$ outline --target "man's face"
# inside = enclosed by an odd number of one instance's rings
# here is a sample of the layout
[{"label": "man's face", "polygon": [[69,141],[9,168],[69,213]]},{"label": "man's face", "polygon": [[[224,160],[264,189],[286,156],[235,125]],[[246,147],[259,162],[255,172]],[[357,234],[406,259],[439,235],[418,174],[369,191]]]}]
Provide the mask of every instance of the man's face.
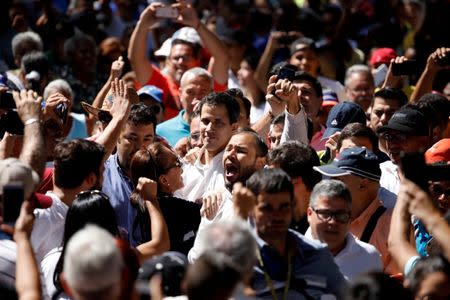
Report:
[{"label": "man's face", "polygon": [[345,242],[346,237],[349,231],[350,225],[350,217],[347,222],[340,222],[335,220],[335,217],[328,217],[330,213],[339,213],[343,215],[350,215],[351,207],[344,199],[338,197],[334,198],[329,198],[326,196],[320,196],[317,201],[314,207],[308,207],[307,211],[308,221],[310,225],[312,236],[322,242],[326,243],[331,251],[335,249],[341,249]]},{"label": "man's face", "polygon": [[184,44],[177,44],[172,47],[169,57],[167,65],[169,69],[169,72],[175,81],[179,82],[184,72],[191,68],[199,66],[199,61],[194,55],[192,47],[188,45]]},{"label": "man's face", "polygon": [[272,125],[268,135],[270,149],[272,149],[280,144],[282,133],[284,128],[284,124],[275,124],[273,125]]},{"label": "man's face", "polygon": [[256,171],[256,146],[254,137],[251,134],[241,133],[232,136],[225,149],[223,159],[224,172],[225,182],[228,188],[232,187],[235,182],[244,182]]},{"label": "man's face", "polygon": [[353,136],[342,140],[340,150],[339,148],[339,153],[341,153],[346,149],[354,147],[363,147],[373,152],[373,146],[369,138],[368,137],[358,136]]},{"label": "man's face", "polygon": [[306,47],[301,50],[299,50],[293,54],[290,58],[289,63],[297,67],[298,69],[299,70],[304,71],[310,74],[315,77],[317,76],[318,69],[320,65],[320,63],[318,59],[316,54],[310,49]]},{"label": "man's face", "polygon": [[205,104],[202,108],[201,112],[200,121],[200,129],[202,140],[204,145],[208,151],[217,154],[223,150],[230,139],[233,132],[236,128],[237,123],[231,124],[230,123],[229,117],[227,109],[223,104],[212,106]]},{"label": "man's face", "polygon": [[392,116],[400,107],[398,101],[376,97],[373,104],[370,115],[370,121],[369,126],[372,130],[376,131],[380,127],[386,125]]},{"label": "man's face", "polygon": [[322,99],[318,97],[311,83],[304,81],[297,81],[293,83],[298,89],[298,97],[301,103],[305,109],[305,111],[310,118],[314,120],[316,117],[321,107]]},{"label": "man's face", "polygon": [[185,82],[183,78],[183,84],[180,88],[180,98],[182,106],[186,110],[188,114],[192,114],[194,107],[199,103],[202,98],[206,96],[213,91],[212,88],[211,81],[207,77],[201,76],[192,76]]},{"label": "man's face", "polygon": [[386,149],[391,160],[395,164],[400,164],[400,156],[401,152],[410,153],[419,151],[430,147],[430,141],[431,139],[427,136],[413,136],[404,134],[398,131],[388,131],[382,135],[382,138],[386,140]]},{"label": "man's face", "polygon": [[122,168],[127,172],[129,171],[130,164],[134,154],[140,149],[144,149],[151,144],[154,140],[155,130],[153,124],[149,124],[135,125],[131,123],[127,123],[122,131],[119,139],[117,143],[117,150],[119,162]]},{"label": "man's face", "polygon": [[269,243],[274,240],[278,240],[286,236],[292,217],[292,201],[290,193],[288,192],[273,193],[273,194],[263,192],[257,196],[257,203],[253,211],[258,235],[264,240]]},{"label": "man's face", "polygon": [[369,76],[365,73],[353,73],[351,76],[347,86],[345,88],[347,97],[350,101],[358,104],[362,107],[364,111],[367,111],[371,103],[373,97],[374,91],[374,86],[373,82]]},{"label": "man's face", "polygon": [[361,182],[364,178],[352,174],[348,175],[347,175],[335,177],[333,179],[339,180],[345,184],[349,190],[351,194],[351,196],[353,203],[364,200],[363,196],[364,197],[367,197],[367,193],[363,193],[361,187]]},{"label": "man's face", "polygon": [[448,181],[442,181],[430,182],[429,186],[430,194],[432,198],[444,214],[449,208],[450,210],[450,180],[446,180]]}]

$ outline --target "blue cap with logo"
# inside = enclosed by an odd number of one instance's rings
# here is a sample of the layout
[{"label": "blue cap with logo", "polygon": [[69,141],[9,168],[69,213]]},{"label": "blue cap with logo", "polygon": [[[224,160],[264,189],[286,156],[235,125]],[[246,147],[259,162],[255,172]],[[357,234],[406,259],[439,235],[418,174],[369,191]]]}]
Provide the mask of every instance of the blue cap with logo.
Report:
[{"label": "blue cap with logo", "polygon": [[148,96],[152,98],[156,101],[162,104],[163,102],[163,90],[153,85],[146,85],[139,89],[137,93],[139,97],[144,96]]},{"label": "blue cap with logo", "polygon": [[381,174],[381,170],[379,166],[379,161],[378,156],[368,149],[360,147],[352,147],[344,150],[331,164],[313,167],[313,169],[328,177],[332,177],[343,176],[352,174],[373,180],[379,181]]},{"label": "blue cap with logo", "polygon": [[323,139],[330,137],[333,134],[337,132],[342,130],[347,124],[352,123],[357,123],[366,124],[367,119],[365,113],[361,107],[357,104],[353,102],[344,101],[334,106],[331,110],[328,116],[326,124],[326,129],[323,135]]}]

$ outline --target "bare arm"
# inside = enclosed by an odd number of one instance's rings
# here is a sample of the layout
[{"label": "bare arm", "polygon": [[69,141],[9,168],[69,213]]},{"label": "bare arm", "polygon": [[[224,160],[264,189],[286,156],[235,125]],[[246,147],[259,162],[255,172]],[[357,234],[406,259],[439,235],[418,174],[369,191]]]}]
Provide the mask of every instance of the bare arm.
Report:
[{"label": "bare arm", "polygon": [[144,200],[149,214],[149,218],[151,221],[151,233],[152,239],[149,241],[138,246],[137,249],[140,254],[140,261],[142,262],[155,255],[158,255],[170,249],[170,242],[169,235],[166,223],[159,206],[158,200],[156,199],[157,183],[154,181],[147,178],[140,178],[138,184],[137,189]]},{"label": "bare arm", "polygon": [[122,56],[120,56],[117,60],[112,63],[110,75],[102,88],[96,96],[92,104],[92,106],[96,108],[101,108],[103,104],[103,102],[107,95],[109,90],[110,90],[111,84],[116,78],[119,79],[122,73],[123,68],[124,66],[124,62]]},{"label": "bare arm", "polygon": [[411,257],[420,255],[417,252],[415,247],[410,243],[409,238],[411,231],[410,215],[408,211],[408,198],[404,187],[403,185],[399,192],[396,204],[394,208],[391,220],[388,242],[389,251],[395,261],[401,270],[404,270],[406,264]]},{"label": "bare arm", "polygon": [[17,246],[16,273],[16,289],[20,300],[38,300],[42,299],[42,293],[38,267],[30,241],[30,236],[34,221],[33,209],[32,204],[28,201],[24,201],[22,205],[20,215],[16,222],[13,236]]},{"label": "bare arm", "polygon": [[162,3],[153,3],[145,9],[140,16],[140,18],[131,36],[128,51],[128,57],[130,61],[132,67],[135,72],[137,81],[141,85],[145,84],[152,75],[152,69],[150,65],[150,61],[146,54],[146,48],[148,31],[149,27],[156,23],[157,20],[155,14],[156,7],[162,6]]},{"label": "bare arm", "polygon": [[279,38],[284,34],[278,31],[275,31],[270,34],[268,41],[254,73],[254,78],[256,81],[259,88],[264,92],[267,88],[268,82],[267,77],[273,56],[275,52],[280,46],[279,42]]},{"label": "bare arm", "polygon": [[210,53],[212,57],[210,63],[209,70],[217,83],[222,84],[227,84],[228,79],[229,59],[227,48],[221,40],[200,21],[195,10],[192,5],[181,1],[172,6],[177,8],[179,12],[178,21],[183,24],[194,28],[198,33],[202,41],[204,46]]},{"label": "bare arm", "polygon": [[427,193],[422,190],[414,183],[406,179],[402,183],[406,191],[405,194],[408,196],[409,212],[419,218],[422,222],[427,230],[441,246],[442,252],[446,257],[448,259],[450,259],[450,244],[447,239],[450,235],[450,226],[445,220],[433,201],[430,198]]},{"label": "bare arm", "polygon": [[18,114],[24,125],[24,134],[22,150],[19,159],[31,166],[36,171],[41,178],[45,167],[46,154],[41,119],[41,98],[35,99],[33,95],[33,91],[26,91],[24,90],[19,93],[17,92],[12,93],[15,100]]},{"label": "bare arm", "polygon": [[439,60],[450,54],[450,48],[446,48],[442,47],[443,48],[439,48],[428,57],[426,66],[419,79],[411,96],[411,102],[417,102],[421,96],[432,91],[433,82],[435,77],[439,70],[444,68],[438,64]]}]

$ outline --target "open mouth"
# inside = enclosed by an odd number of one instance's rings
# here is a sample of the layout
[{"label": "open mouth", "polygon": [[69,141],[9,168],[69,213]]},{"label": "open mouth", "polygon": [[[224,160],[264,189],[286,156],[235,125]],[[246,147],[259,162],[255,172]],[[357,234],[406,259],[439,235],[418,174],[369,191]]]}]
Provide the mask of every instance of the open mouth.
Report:
[{"label": "open mouth", "polygon": [[228,182],[234,182],[237,178],[239,175],[239,171],[238,167],[234,164],[230,162],[225,164],[225,176]]}]

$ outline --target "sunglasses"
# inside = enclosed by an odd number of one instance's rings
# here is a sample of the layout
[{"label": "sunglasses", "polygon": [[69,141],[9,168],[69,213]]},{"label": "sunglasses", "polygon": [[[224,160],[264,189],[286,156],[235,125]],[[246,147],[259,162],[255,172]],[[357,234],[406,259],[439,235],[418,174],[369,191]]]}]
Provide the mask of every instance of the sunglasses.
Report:
[{"label": "sunglasses", "polygon": [[166,168],[164,169],[164,173],[168,172],[170,169],[175,168],[181,168],[183,165],[183,163],[179,157],[177,157],[174,163]]},{"label": "sunglasses", "polygon": [[327,222],[333,219],[337,222],[342,223],[348,223],[352,214],[348,211],[338,211],[334,212],[330,210],[326,209],[318,209],[312,208],[312,209],[317,215],[319,219],[319,220]]}]

